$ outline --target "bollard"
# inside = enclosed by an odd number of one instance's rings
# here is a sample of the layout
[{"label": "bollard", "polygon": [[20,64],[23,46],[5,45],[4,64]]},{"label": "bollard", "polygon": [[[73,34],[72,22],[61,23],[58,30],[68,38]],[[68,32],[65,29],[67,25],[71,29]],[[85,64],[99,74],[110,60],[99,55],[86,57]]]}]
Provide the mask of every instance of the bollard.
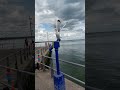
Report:
[{"label": "bollard", "polygon": [[54,74],[54,90],[66,90],[65,85],[64,75],[61,73],[60,74],[59,62],[58,49],[60,46],[58,41],[55,41],[54,44],[55,51],[56,59],[56,66],[57,72],[58,73]]}]

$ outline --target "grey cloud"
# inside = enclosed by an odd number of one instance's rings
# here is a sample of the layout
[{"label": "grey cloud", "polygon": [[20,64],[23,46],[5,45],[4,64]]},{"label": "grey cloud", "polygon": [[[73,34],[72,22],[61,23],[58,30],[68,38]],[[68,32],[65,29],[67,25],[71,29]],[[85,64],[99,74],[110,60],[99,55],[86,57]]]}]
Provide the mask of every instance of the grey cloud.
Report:
[{"label": "grey cloud", "polygon": [[69,30],[73,30],[76,24],[76,23],[83,22],[84,24],[85,16],[85,0],[62,0],[54,2],[54,0],[48,0],[49,5],[49,9],[51,9],[55,11],[55,15],[56,15],[60,18],[61,18],[65,21],[69,22],[67,26],[66,26]]}]

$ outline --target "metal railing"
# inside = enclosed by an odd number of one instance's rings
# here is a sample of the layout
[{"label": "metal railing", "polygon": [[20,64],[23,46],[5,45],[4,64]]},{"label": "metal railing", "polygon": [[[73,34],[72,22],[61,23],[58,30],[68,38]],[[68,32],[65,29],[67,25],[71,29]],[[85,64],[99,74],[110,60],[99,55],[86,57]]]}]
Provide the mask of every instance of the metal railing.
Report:
[{"label": "metal railing", "polygon": [[[52,63],[51,62],[52,65],[48,66],[47,65],[46,66],[44,62],[40,64],[42,64],[44,66],[49,68],[50,69],[51,69],[51,73],[52,71],[52,69],[55,73],[56,71],[53,67],[53,66],[52,67],[53,64],[53,61],[52,60],[57,60],[54,58],[50,57],[46,55],[44,55],[43,50],[44,49],[39,49],[42,51],[37,50],[34,52],[40,54],[40,53],[37,52],[41,52],[41,53],[42,54],[38,56],[42,57],[42,59],[43,61],[43,58],[47,58],[51,60]],[[67,77],[73,80],[79,84],[81,84],[84,88],[85,86],[85,82],[82,81],[72,76],[65,73],[66,72],[60,72],[63,74]],[[61,59],[58,60],[64,63],[65,63],[79,67],[81,67],[85,68],[85,65],[80,64],[68,61]],[[44,43],[44,41],[42,42],[35,42],[38,43]],[[47,43],[50,42],[54,42],[52,41],[47,41]],[[51,75],[52,78],[53,74],[52,72]],[[47,48],[48,49],[49,49],[49,44]],[[45,40],[45,42],[46,42],[46,41]],[[48,51],[49,51],[50,50],[48,50]]]},{"label": "metal railing", "polygon": [[[35,73],[30,71],[27,69],[25,69],[26,65],[30,63],[27,63],[33,61],[34,63],[34,58],[31,57],[34,56],[34,49],[31,45],[29,49],[29,47],[27,48],[15,49],[15,52],[13,52],[10,54],[7,53],[4,57],[0,59],[0,85],[1,83],[3,87],[0,86],[0,90],[4,88],[4,86],[11,88],[15,88],[13,89],[16,90],[18,89],[18,87],[19,86],[20,89],[21,88],[20,84],[20,82],[22,85],[23,85],[24,82],[28,81],[31,77],[34,77]],[[10,71],[9,73],[11,73],[12,79],[13,80],[15,84],[19,83],[19,85],[18,85],[16,86],[12,86],[14,85],[7,83],[10,82],[6,80],[9,79],[4,77],[6,77],[7,69],[11,70]],[[23,83],[22,83],[21,82],[23,81],[20,80],[24,80]],[[19,78],[19,82],[17,81]],[[31,67],[31,68],[35,69],[32,67]],[[23,90],[21,89],[19,90]]]},{"label": "metal railing", "polygon": [[[74,77],[63,72],[60,73],[62,73],[67,77],[68,77],[73,80],[79,83],[84,87],[87,89],[94,90],[103,90],[92,86],[88,86],[84,84],[86,83]],[[81,67],[85,68],[85,65],[72,62],[61,59],[59,59],[59,61],[69,64],[79,67]],[[52,72],[52,69],[55,73],[56,71],[57,70],[53,68],[53,66],[52,68],[50,64],[50,66],[45,65],[44,61],[42,64],[41,62],[42,65],[49,68],[50,69],[51,69],[51,72]],[[56,59],[42,54],[41,56],[40,54],[41,57],[48,58],[52,61],[52,60],[54,60]],[[46,43],[51,42],[53,43],[55,41],[43,41],[39,42],[34,42],[37,43],[43,43],[48,42]],[[53,73],[51,73],[51,75],[52,78]],[[37,50],[36,50],[35,53],[39,51]],[[42,50],[43,50],[44,49],[39,49]],[[49,49],[49,48],[48,47],[48,49]],[[43,52],[44,51],[42,51],[42,52]],[[54,62],[52,62],[52,63],[53,63]],[[44,70],[43,69],[43,71],[44,71]]]},{"label": "metal railing", "polygon": [[[63,72],[60,73],[62,73],[67,77],[68,77],[73,80],[74,80],[78,83],[83,85],[84,86],[85,86],[85,82],[82,81],[76,78],[74,78],[74,77],[67,74]],[[60,59],[60,61],[64,62],[65,63],[69,64],[80,67],[85,67],[85,65],[75,63],[66,61]],[[48,66],[44,64],[41,65],[45,65],[43,66],[47,67],[55,71],[56,73],[56,70],[52,67]],[[54,59],[56,58],[52,58],[47,56],[41,55],[42,58],[42,56],[48,58],[56,60]],[[53,72],[52,75],[50,76],[53,76]]]},{"label": "metal railing", "polygon": [[[12,78],[11,83],[14,82],[14,84],[10,84],[7,82],[2,80],[0,80],[0,84],[2,84],[4,86],[8,87],[8,88],[14,88],[14,90],[18,90],[18,86],[16,87],[15,84],[17,83],[17,86],[18,84],[21,84],[25,82],[19,83],[20,82],[20,79],[24,79],[24,77],[21,78],[20,77],[18,77],[18,75],[20,76],[22,73],[24,76],[27,75],[27,76],[33,76],[34,77],[35,76],[35,73],[29,72],[29,71],[19,70],[20,69],[10,68],[11,67],[3,66],[3,65],[0,65],[0,68],[3,68],[3,69],[10,69],[12,74],[12,77],[14,77],[14,78]],[[18,83],[17,79],[18,80],[18,78],[20,78]],[[0,87],[0,89],[4,88],[4,87]],[[25,79],[25,80],[28,80],[28,79]],[[13,74],[13,73],[15,73]],[[15,82],[17,82],[15,83]],[[19,74],[20,74],[20,75]],[[0,78],[1,79],[1,78]]]},{"label": "metal railing", "polygon": [[[101,90],[103,89],[99,89],[91,86],[87,86],[84,84],[86,83],[72,76],[61,71],[62,74],[64,74],[64,76],[69,78],[75,81],[79,84],[87,89],[87,88],[93,90]],[[59,59],[59,61],[69,64],[79,67],[81,67],[85,68],[85,65],[72,62],[61,59]],[[46,67],[50,69],[51,69],[51,76],[52,78],[54,73],[55,72],[58,71],[52,67],[54,66],[50,65],[50,66],[44,64],[46,63],[42,62],[43,63],[39,63]],[[53,65],[53,60],[57,60],[56,59],[43,54],[43,51],[41,51],[42,53],[42,55],[40,55],[42,58],[43,61],[43,58],[49,58],[51,61]],[[42,43],[47,42],[45,41],[41,41],[43,42],[34,42],[37,43]],[[47,41],[48,42],[52,42],[52,43],[55,41]],[[36,53],[39,51],[37,50],[34,52]],[[50,47],[46,48],[49,49],[49,48]],[[42,50],[44,49],[39,49]],[[44,72],[44,67],[43,70]],[[52,73],[53,70],[54,72]],[[48,51],[49,51],[49,50],[48,49]],[[39,54],[40,54],[40,53],[39,52]]]}]

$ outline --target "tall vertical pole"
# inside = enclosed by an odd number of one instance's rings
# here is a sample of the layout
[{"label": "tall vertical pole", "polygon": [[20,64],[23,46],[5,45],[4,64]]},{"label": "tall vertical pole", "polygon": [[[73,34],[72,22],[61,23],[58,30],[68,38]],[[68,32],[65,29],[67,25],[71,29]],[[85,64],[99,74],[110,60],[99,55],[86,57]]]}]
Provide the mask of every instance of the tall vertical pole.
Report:
[{"label": "tall vertical pole", "polygon": [[31,28],[32,22],[31,21],[32,19],[29,15],[30,27],[30,33],[32,38],[32,29]]},{"label": "tall vertical pole", "polygon": [[60,75],[60,71],[59,62],[58,49],[60,46],[59,47],[59,42],[55,41],[57,42],[54,42],[55,53],[56,57],[56,63],[57,75]]},{"label": "tall vertical pole", "polygon": [[[54,74],[53,67],[53,61],[51,57],[50,59],[50,63],[51,71],[51,78],[53,78],[53,72]],[[52,52],[53,46],[51,44],[49,47],[49,51],[50,57],[52,56]]]},{"label": "tall vertical pole", "polygon": [[59,62],[58,49],[60,46],[58,41],[55,41],[54,44],[55,51],[56,59],[56,66],[57,72],[58,73],[54,74],[54,90],[66,90],[65,85],[64,75],[60,72]]}]

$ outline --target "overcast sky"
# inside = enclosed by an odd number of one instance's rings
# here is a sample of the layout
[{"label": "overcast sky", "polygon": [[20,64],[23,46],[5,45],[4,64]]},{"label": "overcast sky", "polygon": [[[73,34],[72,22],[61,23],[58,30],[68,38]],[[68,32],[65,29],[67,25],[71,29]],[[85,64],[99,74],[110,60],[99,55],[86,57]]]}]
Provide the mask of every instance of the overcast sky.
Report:
[{"label": "overcast sky", "polygon": [[47,40],[46,34],[48,31],[48,36],[50,40],[55,40],[55,36],[53,24],[55,23],[55,19],[58,18],[62,21],[62,25],[63,25],[67,22],[68,22],[66,26],[62,29],[61,34],[61,38],[62,40],[75,39],[82,39],[86,37],[84,37],[85,35],[85,0],[35,0],[35,35],[36,41]]}]

